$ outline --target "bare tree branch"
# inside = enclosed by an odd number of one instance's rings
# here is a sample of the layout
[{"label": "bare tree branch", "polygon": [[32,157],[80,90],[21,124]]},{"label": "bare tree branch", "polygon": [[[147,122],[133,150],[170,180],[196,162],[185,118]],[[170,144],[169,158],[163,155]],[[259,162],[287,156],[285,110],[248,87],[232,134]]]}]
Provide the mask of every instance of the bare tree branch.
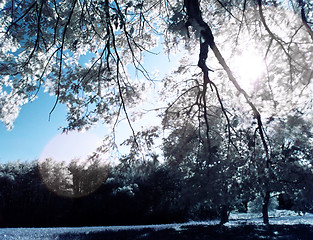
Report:
[{"label": "bare tree branch", "polygon": [[[198,65],[201,69],[203,73],[204,77],[204,86],[208,84],[210,81],[208,74],[210,69],[206,66],[206,61],[208,53],[208,47],[210,47],[213,52],[215,56],[226,72],[230,81],[232,82],[240,94],[244,96],[246,101],[253,111],[254,117],[257,121],[258,127],[258,131],[262,142],[266,157],[267,161],[267,167],[270,163],[270,158],[268,146],[264,132],[263,125],[261,118],[261,115],[255,106],[250,100],[250,98],[247,93],[243,90],[234,76],[231,70],[225,61],[214,41],[214,38],[211,30],[209,26],[203,19],[201,13],[199,2],[198,0],[185,0],[185,5],[187,14],[189,18],[188,21],[194,25],[195,29],[200,31],[200,52]],[[206,90],[205,86],[204,88],[204,92]]]},{"label": "bare tree branch", "polygon": [[55,109],[59,101],[60,92],[60,88],[62,72],[63,57],[63,53],[65,40],[66,33],[72,17],[77,0],[74,0],[74,1],[72,4],[71,10],[70,10],[68,19],[64,27],[63,33],[62,36],[62,40],[60,50],[59,70],[58,82],[57,86],[58,84],[56,95],[57,97],[54,105],[51,110],[49,114],[49,120],[50,122],[51,115]]},{"label": "bare tree branch", "polygon": [[312,40],[313,42],[313,33],[312,29],[309,25],[309,23],[306,16],[305,9],[305,5],[303,0],[297,0],[298,3],[300,8],[301,14],[301,18],[304,25]]}]

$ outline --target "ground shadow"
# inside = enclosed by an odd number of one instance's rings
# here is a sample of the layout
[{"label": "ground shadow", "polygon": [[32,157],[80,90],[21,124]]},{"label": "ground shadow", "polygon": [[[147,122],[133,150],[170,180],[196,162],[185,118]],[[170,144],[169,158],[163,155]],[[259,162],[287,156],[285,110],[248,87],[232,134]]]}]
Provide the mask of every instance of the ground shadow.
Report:
[{"label": "ground shadow", "polygon": [[152,229],[132,230],[111,231],[109,230],[90,233],[68,234],[64,234],[58,235],[58,239],[63,240],[104,240],[102,239],[111,240],[161,240],[173,239],[178,240],[234,240],[251,239],[255,240],[262,239],[278,240],[282,239],[287,240],[313,240],[313,226],[309,225],[296,225],[288,226],[276,225],[266,226],[244,225],[234,227],[222,226],[190,226],[182,227],[179,229],[170,229],[156,230]]}]

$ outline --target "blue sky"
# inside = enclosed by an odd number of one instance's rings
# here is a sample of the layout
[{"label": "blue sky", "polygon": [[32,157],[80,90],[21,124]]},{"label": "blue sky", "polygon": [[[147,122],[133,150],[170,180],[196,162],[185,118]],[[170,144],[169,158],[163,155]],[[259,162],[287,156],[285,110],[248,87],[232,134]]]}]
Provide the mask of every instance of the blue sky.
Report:
[{"label": "blue sky", "polygon": [[23,160],[33,160],[39,157],[42,150],[49,141],[52,138],[59,133],[58,128],[59,127],[65,124],[65,107],[59,104],[56,108],[52,116],[50,121],[48,121],[49,113],[54,105],[55,99],[47,94],[40,93],[39,98],[36,100],[23,106],[17,119],[14,124],[14,128],[10,131],[7,130],[3,123],[0,123],[0,161],[1,163],[9,161]]},{"label": "blue sky", "polygon": [[[10,131],[7,130],[3,123],[0,123],[0,163],[4,163],[10,161],[31,161],[39,158],[43,151],[52,140],[62,133],[59,127],[66,126],[66,108],[64,105],[58,104],[51,116],[50,122],[49,119],[49,114],[55,102],[55,97],[45,93],[40,93],[38,99],[23,106],[17,119],[14,124],[14,128]],[[105,133],[104,127],[92,130],[92,133],[98,137],[98,141]],[[68,148],[70,146],[65,146],[67,142],[71,141],[71,138],[65,139],[63,135],[62,139],[57,139],[58,142]],[[56,140],[54,140],[54,145],[56,145]]]},{"label": "blue sky", "polygon": [[[40,91],[38,98],[32,102],[28,103],[22,107],[19,115],[14,124],[14,128],[9,132],[1,121],[0,124],[0,163],[5,163],[9,161],[30,161],[39,159],[41,155],[54,154],[52,158],[61,158],[62,153],[65,161],[71,160],[67,158],[79,157],[84,158],[86,154],[78,152],[85,150],[89,153],[91,148],[97,145],[102,138],[108,133],[108,129],[103,125],[97,126],[86,134],[73,135],[69,136],[59,136],[61,132],[58,127],[66,126],[66,106],[58,104],[53,112],[49,122],[49,114],[54,105],[56,97]],[[160,46],[153,50],[159,55],[152,55],[148,54],[145,58],[145,67],[151,73],[157,70],[160,72],[160,79],[167,73],[170,68],[178,64],[178,58],[182,55],[171,56],[170,60],[167,55],[162,54],[162,47]],[[121,137],[126,137],[126,132],[130,133],[129,125],[125,124],[121,126],[123,134],[120,134],[119,139],[121,142]],[[140,72],[138,76],[132,71],[130,71],[131,76],[134,77],[142,77]]]},{"label": "blue sky", "polygon": [[0,159],[1,163],[9,161],[24,160],[33,160],[39,157],[41,151],[51,138],[58,133],[57,128],[64,123],[64,118],[62,112],[66,111],[65,110],[64,106],[58,105],[50,121],[48,121],[49,113],[53,106],[54,99],[47,94],[40,93],[40,98],[23,106],[17,119],[14,124],[14,128],[9,132],[4,125],[5,124],[0,123]]}]

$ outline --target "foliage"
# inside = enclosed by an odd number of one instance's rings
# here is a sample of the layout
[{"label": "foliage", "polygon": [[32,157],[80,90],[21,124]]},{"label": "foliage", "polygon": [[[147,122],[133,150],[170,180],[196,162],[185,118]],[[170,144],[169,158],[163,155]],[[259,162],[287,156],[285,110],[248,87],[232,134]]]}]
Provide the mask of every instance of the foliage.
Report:
[{"label": "foliage", "polygon": [[[24,163],[12,164],[11,163],[1,166],[1,175],[0,180],[2,184],[0,189],[1,197],[0,214],[1,226],[11,227],[16,226],[67,226],[90,225],[112,225],[157,223],[177,221],[182,221],[184,218],[184,214],[178,206],[180,196],[179,179],[172,174],[170,170],[163,167],[153,167],[150,172],[143,173],[139,176],[128,175],[125,172],[123,177],[119,167],[112,167],[108,173],[107,168],[97,167],[92,168],[104,176],[110,177],[105,182],[98,183],[98,188],[93,190],[89,184],[88,192],[81,192],[75,196],[75,191],[76,187],[70,184],[58,185],[56,189],[52,189],[52,182],[48,182],[42,172],[42,167],[43,163],[31,162]],[[67,172],[64,176],[65,169],[71,168],[72,172],[76,172],[81,170],[81,165],[78,165],[75,161],[66,167],[50,160],[46,160],[50,165],[50,171],[59,178],[68,179]],[[65,182],[58,179],[57,181],[50,176],[50,180],[60,184]],[[89,174],[80,176],[86,178]],[[137,168],[142,168],[142,166],[137,166]],[[83,186],[82,182],[79,187]]]},{"label": "foliage", "polygon": [[57,194],[62,196],[73,197],[79,197],[90,194],[94,191],[104,182],[108,176],[109,166],[101,163],[99,159],[92,158],[87,160],[89,161],[81,162],[77,159],[72,160],[69,164],[65,164],[65,162],[60,163],[56,162],[51,159],[47,159],[44,161],[39,163],[39,170],[43,181],[50,190]]}]

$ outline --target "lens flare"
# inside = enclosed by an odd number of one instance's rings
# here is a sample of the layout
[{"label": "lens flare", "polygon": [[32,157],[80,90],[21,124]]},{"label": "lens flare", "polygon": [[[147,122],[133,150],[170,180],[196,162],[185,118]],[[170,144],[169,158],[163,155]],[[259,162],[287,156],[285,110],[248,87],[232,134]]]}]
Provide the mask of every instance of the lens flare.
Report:
[{"label": "lens flare", "polygon": [[108,161],[103,160],[98,157],[91,157],[101,143],[101,139],[95,135],[87,132],[83,133],[75,132],[71,132],[67,134],[60,134],[56,136],[46,145],[41,154],[39,161],[39,168],[42,179],[50,191],[62,196],[69,197],[78,197],[85,196],[93,192],[100,187],[103,182],[105,182],[108,176],[109,168]]}]

